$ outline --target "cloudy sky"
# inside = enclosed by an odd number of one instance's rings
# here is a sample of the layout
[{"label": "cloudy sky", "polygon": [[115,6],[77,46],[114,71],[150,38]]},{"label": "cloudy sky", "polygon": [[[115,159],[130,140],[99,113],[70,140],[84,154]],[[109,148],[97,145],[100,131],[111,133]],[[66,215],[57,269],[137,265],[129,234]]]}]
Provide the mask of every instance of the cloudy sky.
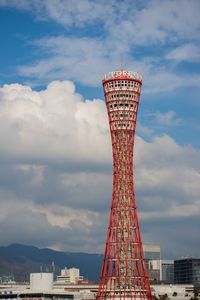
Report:
[{"label": "cloudy sky", "polygon": [[101,84],[102,75],[106,72],[122,68],[138,71],[143,74],[143,87],[138,118],[135,152],[135,187],[143,242],[160,244],[164,258],[172,258],[184,256],[199,256],[200,238],[199,230],[200,224],[200,97],[200,0],[151,1],[133,0],[116,1],[62,0],[0,0],[0,34],[1,38],[0,55],[0,205],[0,245],[7,245],[14,242],[69,251],[103,253],[112,189],[112,156],[108,123]]}]

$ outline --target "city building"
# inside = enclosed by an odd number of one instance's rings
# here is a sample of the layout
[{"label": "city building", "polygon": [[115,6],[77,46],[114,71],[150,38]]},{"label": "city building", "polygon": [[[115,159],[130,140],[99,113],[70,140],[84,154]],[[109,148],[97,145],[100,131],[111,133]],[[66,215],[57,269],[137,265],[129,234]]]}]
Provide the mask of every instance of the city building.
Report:
[{"label": "city building", "polygon": [[150,282],[154,283],[159,282],[162,280],[162,275],[161,256],[161,250],[159,245],[152,245],[144,244],[143,246],[145,259],[149,276]]},{"label": "city building", "polygon": [[98,291],[97,300],[110,299],[139,299],[150,300],[152,299],[149,279],[146,267],[139,226],[136,203],[134,188],[133,165],[133,151],[136,122],[142,83],[142,79],[141,75],[135,72],[124,70],[120,70],[105,74],[103,81],[103,85],[105,98],[109,121],[112,144],[113,162],[113,192],[109,223],[108,227],[104,258],[102,266]]},{"label": "city building", "polygon": [[64,300],[78,300],[91,299],[95,300],[94,295],[94,294],[83,292],[70,292],[63,290],[59,290],[39,291],[32,291],[28,290],[26,291],[18,291],[4,292],[0,292],[0,299],[5,300],[12,300],[10,299],[17,300],[21,299],[26,300],[59,300],[63,299]]},{"label": "city building", "polygon": [[192,299],[190,298],[194,296],[194,286],[192,285],[183,285],[165,284],[158,284],[154,285],[151,285],[152,295],[156,296],[157,297],[165,295],[167,295],[167,299],[185,300]]},{"label": "city building", "polygon": [[185,258],[183,259],[179,259],[174,261],[174,280],[176,284],[192,284],[197,287],[200,287],[200,258]]},{"label": "city building", "polygon": [[[96,300],[98,288],[98,284],[89,284],[83,283],[79,284],[72,284],[61,282],[58,285],[58,281],[53,282],[53,273],[31,273],[30,276],[30,284],[14,283],[8,283],[0,284],[0,299],[5,300],[9,300],[13,299],[20,300],[62,300]],[[151,287],[152,295],[155,295],[157,297],[167,295],[167,299],[172,300],[190,300],[194,295],[194,285],[188,284],[177,285],[173,284],[152,284]]]},{"label": "city building", "polygon": [[[75,300],[94,299],[97,292],[98,285],[86,285],[72,284],[70,285],[66,282],[62,284],[57,284],[57,282],[53,283],[53,273],[46,273],[40,272],[42,273],[34,273],[30,274],[30,285],[13,284],[9,283],[0,285],[0,299],[5,300],[17,299],[30,300],[51,300],[49,299],[58,300]],[[73,270],[71,272],[72,277],[73,279]],[[78,272],[74,271],[74,274],[78,274]]]},{"label": "city building", "polygon": [[15,280],[13,275],[9,275],[11,276],[0,276],[0,284],[3,283],[15,283]]},{"label": "city building", "polygon": [[30,290],[32,291],[36,291],[40,290],[45,291],[52,290],[53,288],[53,273],[45,273],[42,272],[38,273],[31,273],[30,276]]},{"label": "city building", "polygon": [[172,260],[162,260],[162,281],[166,283],[170,283],[173,284],[174,282],[174,261]]},{"label": "city building", "polygon": [[80,276],[80,270],[77,268],[70,268],[68,269],[66,268],[61,270],[61,275],[57,276],[57,282],[59,283],[76,284],[82,281],[83,281],[83,276]]}]

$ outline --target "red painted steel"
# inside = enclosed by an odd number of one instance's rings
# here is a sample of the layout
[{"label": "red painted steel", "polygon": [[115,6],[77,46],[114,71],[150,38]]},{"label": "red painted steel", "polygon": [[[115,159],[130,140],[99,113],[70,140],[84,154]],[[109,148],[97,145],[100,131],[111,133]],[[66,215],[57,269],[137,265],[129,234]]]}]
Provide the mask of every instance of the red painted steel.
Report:
[{"label": "red painted steel", "polygon": [[106,242],[105,253],[101,273],[97,297],[98,300],[103,299],[145,299],[150,300],[152,299],[148,275],[145,264],[141,237],[139,227],[136,205],[134,190],[133,173],[133,151],[136,122],[142,82],[141,76],[134,72],[122,70],[122,71],[111,72],[104,77],[103,82],[104,92],[109,120],[112,143],[113,159],[113,187],[112,202]]}]

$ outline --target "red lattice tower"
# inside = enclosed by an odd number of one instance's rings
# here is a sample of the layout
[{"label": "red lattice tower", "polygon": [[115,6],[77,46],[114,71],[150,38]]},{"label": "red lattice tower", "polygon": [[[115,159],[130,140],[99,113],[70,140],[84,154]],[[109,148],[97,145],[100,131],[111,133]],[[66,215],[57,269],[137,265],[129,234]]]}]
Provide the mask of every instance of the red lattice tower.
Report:
[{"label": "red lattice tower", "polygon": [[113,189],[112,202],[104,257],[98,291],[97,300],[104,299],[152,299],[148,275],[145,264],[141,237],[139,227],[134,190],[133,175],[133,151],[136,122],[142,82],[142,76],[135,72],[122,70],[109,73],[104,76],[103,83],[105,97],[109,120],[112,143],[113,161]]}]

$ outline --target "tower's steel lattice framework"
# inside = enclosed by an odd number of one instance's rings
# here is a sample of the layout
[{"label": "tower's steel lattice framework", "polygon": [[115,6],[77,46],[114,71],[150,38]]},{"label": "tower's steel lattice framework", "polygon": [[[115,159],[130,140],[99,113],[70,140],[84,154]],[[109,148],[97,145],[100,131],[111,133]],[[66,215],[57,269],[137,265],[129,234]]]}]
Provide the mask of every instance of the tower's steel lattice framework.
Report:
[{"label": "tower's steel lattice framework", "polygon": [[141,299],[150,300],[152,299],[148,275],[145,264],[141,237],[139,227],[134,190],[133,175],[133,151],[136,122],[142,82],[142,76],[135,72],[122,70],[108,73],[103,77],[103,85],[109,120],[112,143],[113,161],[113,187],[112,202],[104,257],[98,291],[97,300],[104,299]]}]

